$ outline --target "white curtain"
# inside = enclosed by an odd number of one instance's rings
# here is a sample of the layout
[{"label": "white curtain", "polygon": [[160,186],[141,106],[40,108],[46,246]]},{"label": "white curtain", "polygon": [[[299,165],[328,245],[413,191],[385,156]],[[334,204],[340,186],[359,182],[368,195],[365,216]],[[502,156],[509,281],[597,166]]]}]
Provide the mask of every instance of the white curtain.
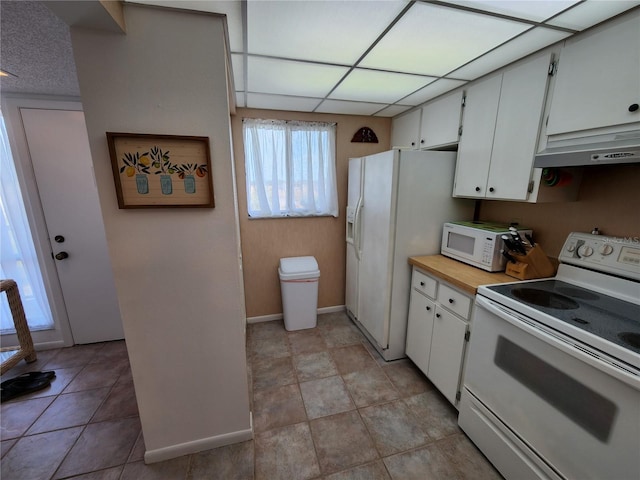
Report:
[{"label": "white curtain", "polygon": [[[13,279],[17,283],[30,330],[41,330],[53,327],[53,322],[33,242],[11,153],[4,121],[0,113],[0,277],[4,279]],[[12,317],[4,293],[0,299],[0,334],[15,332]]]},{"label": "white curtain", "polygon": [[327,215],[338,216],[338,207],[336,183],[335,138],[335,124],[316,122],[304,122],[249,119],[243,119],[248,213],[250,217],[319,216]]}]

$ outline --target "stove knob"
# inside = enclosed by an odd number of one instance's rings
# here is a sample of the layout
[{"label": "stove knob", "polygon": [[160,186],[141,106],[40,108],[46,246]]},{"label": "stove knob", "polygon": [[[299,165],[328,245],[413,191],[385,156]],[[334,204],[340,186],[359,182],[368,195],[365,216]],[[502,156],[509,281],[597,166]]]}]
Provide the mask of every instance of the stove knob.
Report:
[{"label": "stove knob", "polygon": [[607,244],[605,243],[599,247],[599,253],[600,253],[605,256],[610,255],[613,251],[613,247],[609,244]]},{"label": "stove knob", "polygon": [[573,252],[575,249],[575,244],[571,244],[569,245],[568,245],[567,249],[569,252]]},{"label": "stove knob", "polygon": [[582,245],[578,250],[578,254],[582,257],[587,257],[591,256],[594,252],[592,247],[586,245]]}]

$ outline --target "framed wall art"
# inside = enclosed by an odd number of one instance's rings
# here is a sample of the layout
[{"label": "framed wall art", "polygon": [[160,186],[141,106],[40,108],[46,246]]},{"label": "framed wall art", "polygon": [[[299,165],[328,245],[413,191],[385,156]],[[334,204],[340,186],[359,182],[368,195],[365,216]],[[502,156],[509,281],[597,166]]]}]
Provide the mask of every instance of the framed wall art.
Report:
[{"label": "framed wall art", "polygon": [[214,203],[209,142],[209,137],[121,133],[106,132],[119,208],[196,207],[214,208]]}]

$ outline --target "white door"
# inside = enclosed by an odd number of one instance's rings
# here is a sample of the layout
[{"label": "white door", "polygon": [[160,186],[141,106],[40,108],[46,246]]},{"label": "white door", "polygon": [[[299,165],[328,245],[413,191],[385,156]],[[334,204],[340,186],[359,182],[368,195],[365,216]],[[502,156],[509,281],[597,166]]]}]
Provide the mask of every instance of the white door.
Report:
[{"label": "white door", "polygon": [[83,113],[78,111],[21,108],[20,111],[52,251],[56,258],[56,268],[62,291],[74,342],[81,344],[120,339],[124,336],[98,197]]},{"label": "white door", "polygon": [[419,145],[418,140],[421,115],[421,111],[419,108],[408,113],[393,119],[392,124],[391,144],[395,148],[419,149]]},{"label": "white door", "polygon": [[467,90],[467,96],[463,116],[463,130],[460,138],[454,184],[454,196],[475,197],[482,198],[486,196],[486,185],[491,158],[502,80],[502,73],[488,78],[472,85]]},{"label": "white door", "polygon": [[617,125],[628,125],[639,121],[638,111],[628,110],[632,104],[637,104],[639,100],[640,70],[640,57],[638,53],[640,24],[640,11],[636,10],[591,30],[587,33],[568,39],[561,52],[546,133],[552,135],[574,132]]},{"label": "white door", "polygon": [[397,152],[387,152],[366,157],[364,167],[363,197],[361,211],[361,257],[359,271],[359,282],[358,319],[382,349],[388,347],[390,297],[393,242],[395,227],[395,185],[397,177]]},{"label": "white door", "polygon": [[361,181],[362,165],[363,159],[359,158],[349,159],[348,174],[347,230],[346,235],[347,240],[346,247],[346,274],[345,305],[348,311],[357,319],[358,317],[358,266],[359,262],[357,249],[359,248],[358,221],[359,220],[358,209],[360,203],[361,189]]},{"label": "white door", "polygon": [[527,200],[528,188],[531,177],[533,159],[536,149],[547,89],[549,65],[551,61],[551,53],[545,53],[531,59],[504,72],[489,171],[486,198],[517,200]]},{"label": "white door", "polygon": [[406,354],[426,376],[428,372],[435,314],[435,303],[423,295],[413,290],[410,295],[410,302],[407,325]]},{"label": "white door", "polygon": [[461,116],[463,89],[442,97],[426,105],[422,110],[420,141],[420,148],[431,148],[435,146],[448,145],[458,142]]}]

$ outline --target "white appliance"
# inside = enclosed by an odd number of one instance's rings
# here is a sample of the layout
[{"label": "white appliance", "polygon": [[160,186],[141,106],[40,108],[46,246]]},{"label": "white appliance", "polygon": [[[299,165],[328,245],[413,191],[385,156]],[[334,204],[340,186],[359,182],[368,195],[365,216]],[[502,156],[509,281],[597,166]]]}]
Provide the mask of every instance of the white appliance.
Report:
[{"label": "white appliance", "polygon": [[[509,225],[490,222],[474,221],[460,221],[444,223],[441,244],[441,254],[481,269],[493,272],[504,271],[506,266],[506,258],[501,252],[505,248],[501,235],[510,235]],[[518,235],[533,235],[531,230],[518,228]]]},{"label": "white appliance", "polygon": [[348,196],[346,234],[346,284],[345,301],[348,314],[387,361],[405,357],[406,334],[411,272],[407,257],[439,253],[442,225],[446,221],[473,217],[474,200],[452,198],[452,191],[456,152],[392,151],[349,160]]},{"label": "white appliance", "polygon": [[616,238],[572,232],[567,239],[559,256],[561,263],[555,278],[480,287],[476,299],[463,391],[459,411],[459,425],[502,474],[507,479],[639,479],[640,474],[640,241],[636,238]]}]

